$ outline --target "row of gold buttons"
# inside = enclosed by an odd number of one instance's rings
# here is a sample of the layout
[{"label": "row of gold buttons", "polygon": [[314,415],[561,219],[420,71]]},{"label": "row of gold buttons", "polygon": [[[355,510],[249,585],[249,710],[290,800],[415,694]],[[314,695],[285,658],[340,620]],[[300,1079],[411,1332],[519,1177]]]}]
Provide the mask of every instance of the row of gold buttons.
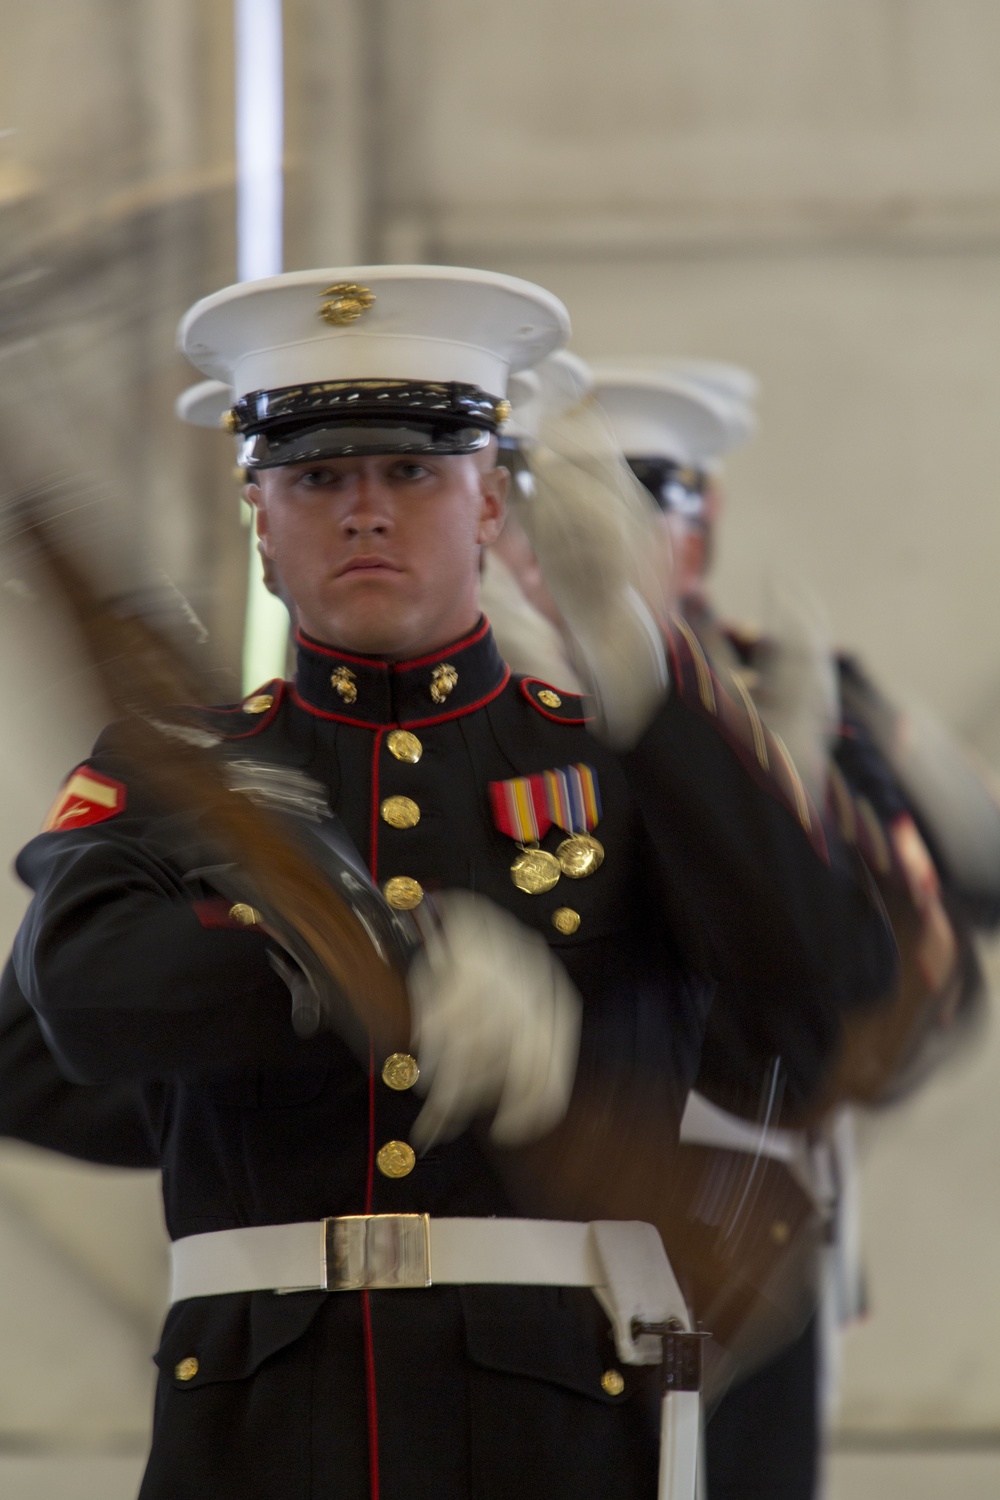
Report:
[{"label": "row of gold buttons", "polygon": [[[387,901],[395,910],[412,910],[422,902],[424,893],[419,881],[400,875],[386,882],[383,889]],[[383,820],[395,828],[415,827],[420,818],[420,809],[413,800],[402,795],[384,799],[380,810]],[[396,760],[410,764],[417,764],[423,755],[422,741],[410,731],[396,729],[390,732],[386,741],[388,749]]]},{"label": "row of gold buttons", "polygon": [[[419,1078],[419,1067],[415,1058],[408,1054],[396,1052],[385,1058],[381,1074],[383,1082],[392,1090],[400,1092],[410,1090]],[[376,1160],[379,1171],[385,1176],[396,1179],[406,1176],[414,1169],[416,1160],[414,1151],[407,1143],[394,1140],[386,1143],[378,1152]]]}]

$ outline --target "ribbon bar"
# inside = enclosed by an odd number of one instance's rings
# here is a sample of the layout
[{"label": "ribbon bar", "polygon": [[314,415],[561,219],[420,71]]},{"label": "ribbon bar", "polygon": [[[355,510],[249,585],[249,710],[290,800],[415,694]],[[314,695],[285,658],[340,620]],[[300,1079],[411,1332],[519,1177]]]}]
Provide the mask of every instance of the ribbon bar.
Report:
[{"label": "ribbon bar", "polygon": [[601,805],[596,773],[591,767],[578,762],[572,766],[488,784],[495,826],[502,832],[522,844],[539,843],[553,824],[568,834],[591,832],[601,818]]}]

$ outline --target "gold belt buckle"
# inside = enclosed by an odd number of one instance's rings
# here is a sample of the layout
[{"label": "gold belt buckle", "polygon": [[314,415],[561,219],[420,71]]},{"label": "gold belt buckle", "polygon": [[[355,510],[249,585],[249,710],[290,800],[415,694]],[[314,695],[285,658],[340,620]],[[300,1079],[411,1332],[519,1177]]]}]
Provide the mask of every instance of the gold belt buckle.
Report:
[{"label": "gold belt buckle", "polygon": [[324,1220],[325,1270],[324,1290],[336,1291],[427,1287],[431,1282],[429,1214],[386,1214],[331,1217]]}]

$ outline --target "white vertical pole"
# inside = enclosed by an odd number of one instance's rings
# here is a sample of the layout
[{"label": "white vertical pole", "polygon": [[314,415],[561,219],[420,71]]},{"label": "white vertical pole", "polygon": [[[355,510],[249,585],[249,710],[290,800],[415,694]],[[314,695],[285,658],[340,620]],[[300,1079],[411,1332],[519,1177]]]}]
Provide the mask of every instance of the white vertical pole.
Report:
[{"label": "white vertical pole", "polygon": [[[283,235],[283,45],[282,0],[234,0],[236,132],[237,234],[237,272],[239,281],[277,275],[282,269]],[[284,675],[288,635],[288,617],[282,604],[265,589],[255,540],[251,532],[246,615],[243,650],[243,691],[248,692],[263,681]]]}]

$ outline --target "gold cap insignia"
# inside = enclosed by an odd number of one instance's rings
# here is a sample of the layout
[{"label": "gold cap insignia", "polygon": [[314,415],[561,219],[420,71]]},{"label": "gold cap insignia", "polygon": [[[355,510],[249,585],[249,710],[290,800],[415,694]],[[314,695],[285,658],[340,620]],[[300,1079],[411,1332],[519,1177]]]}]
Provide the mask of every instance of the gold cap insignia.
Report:
[{"label": "gold cap insignia", "polygon": [[358,694],[355,675],[345,667],[341,666],[336,668],[331,675],[331,684],[345,704],[352,704],[357,700]]},{"label": "gold cap insignia", "polygon": [[239,419],[233,409],[227,409],[222,415],[219,420],[219,425],[227,432],[234,434],[239,430]]},{"label": "gold cap insignia", "polygon": [[433,701],[438,704],[444,703],[458,682],[458,672],[450,663],[444,663],[435,667],[432,673],[430,692]]},{"label": "gold cap insignia", "polygon": [[512,410],[510,402],[505,399],[501,399],[496,404],[494,410],[494,418],[497,424],[501,425],[507,422],[511,416]]},{"label": "gold cap insignia", "polygon": [[368,288],[354,283],[339,283],[326,288],[320,295],[331,300],[324,301],[318,315],[331,326],[343,326],[351,324],[361,317],[363,313],[372,307],[376,300],[375,294]]}]

